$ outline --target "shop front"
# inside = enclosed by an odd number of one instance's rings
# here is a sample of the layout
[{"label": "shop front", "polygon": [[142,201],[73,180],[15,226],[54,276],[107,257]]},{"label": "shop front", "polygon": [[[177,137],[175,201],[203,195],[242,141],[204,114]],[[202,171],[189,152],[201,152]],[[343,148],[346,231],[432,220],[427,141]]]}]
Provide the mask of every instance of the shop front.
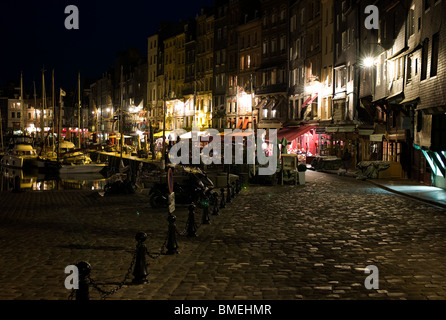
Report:
[{"label": "shop front", "polygon": [[370,129],[358,128],[358,144],[357,148],[358,156],[358,160],[357,158],[358,163],[364,161],[375,161],[382,158],[382,142],[384,135],[375,134],[375,128]]},{"label": "shop front", "polygon": [[281,148],[287,147],[286,153],[282,148],[281,153],[294,154],[298,155],[299,163],[307,164],[311,164],[311,163],[319,153],[320,139],[320,135],[316,133],[317,126],[303,126],[301,127],[286,127],[282,129],[278,132],[278,140],[281,144]]},{"label": "shop front", "polygon": [[[429,185],[446,189],[446,107],[436,107],[423,110],[426,116],[426,122],[431,125],[427,125],[423,126],[422,122],[417,124],[418,130],[417,128],[418,140],[414,142],[415,151],[421,154],[421,160],[418,166],[420,170],[419,180]],[[428,127],[427,131],[424,127]]]},{"label": "shop front", "polygon": [[404,131],[399,133],[386,134],[383,142],[382,156],[382,160],[390,163],[390,168],[386,171],[379,175],[382,178],[407,178],[407,173],[410,169],[409,166],[409,162],[410,156],[406,139],[406,135]]},{"label": "shop front", "polygon": [[326,130],[327,134],[330,134],[330,139],[329,150],[328,152],[330,156],[335,156],[342,159],[344,152],[348,150],[351,152],[355,152],[356,142],[358,136],[356,132],[356,125],[347,125],[345,126],[327,127]]}]

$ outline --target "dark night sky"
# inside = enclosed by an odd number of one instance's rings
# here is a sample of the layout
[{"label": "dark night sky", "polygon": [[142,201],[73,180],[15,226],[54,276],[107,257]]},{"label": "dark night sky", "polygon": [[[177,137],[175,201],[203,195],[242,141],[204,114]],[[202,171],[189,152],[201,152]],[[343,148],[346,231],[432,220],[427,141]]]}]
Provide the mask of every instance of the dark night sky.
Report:
[{"label": "dark night sky", "polygon": [[[32,89],[34,80],[37,87],[41,88],[41,70],[44,64],[46,71],[47,91],[51,82],[51,70],[55,68],[56,87],[77,87],[77,75],[79,71],[83,77],[96,78],[112,66],[117,53],[136,46],[144,56],[147,52],[147,37],[157,32],[161,21],[174,21],[195,17],[202,7],[212,5],[213,0],[145,0],[30,0],[26,1],[14,0],[0,0],[0,86],[5,85],[8,81],[20,78],[20,71],[24,72],[24,86],[26,90]],[[66,30],[64,24],[67,16],[64,12],[67,5],[75,5],[79,8],[80,30]]]}]

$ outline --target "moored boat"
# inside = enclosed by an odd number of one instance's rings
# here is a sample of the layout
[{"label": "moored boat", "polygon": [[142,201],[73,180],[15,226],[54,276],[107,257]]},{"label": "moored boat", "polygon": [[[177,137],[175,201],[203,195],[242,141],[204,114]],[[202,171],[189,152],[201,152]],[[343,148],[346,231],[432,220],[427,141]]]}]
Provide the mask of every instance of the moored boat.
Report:
[{"label": "moored boat", "polygon": [[11,139],[10,147],[0,161],[2,165],[7,167],[22,168],[33,167],[37,167],[37,163],[38,157],[36,150],[32,145],[32,138],[25,136],[16,136]]},{"label": "moored boat", "polygon": [[58,161],[57,157],[57,153],[53,151],[49,150],[41,153],[38,158],[37,163],[37,164],[39,171],[51,171],[58,170],[62,164]]},{"label": "moored boat", "polygon": [[100,173],[103,169],[107,167],[107,164],[103,163],[92,163],[88,164],[83,164],[75,165],[77,164],[66,165],[62,165],[58,172],[61,174],[87,174]]},{"label": "moored boat", "polygon": [[[62,141],[60,144],[60,151],[59,158],[62,163],[66,165],[77,164],[87,161],[88,161],[88,154],[87,156],[84,152],[75,149],[75,145],[72,142],[68,141]],[[57,155],[56,153],[56,157],[57,159]]]}]

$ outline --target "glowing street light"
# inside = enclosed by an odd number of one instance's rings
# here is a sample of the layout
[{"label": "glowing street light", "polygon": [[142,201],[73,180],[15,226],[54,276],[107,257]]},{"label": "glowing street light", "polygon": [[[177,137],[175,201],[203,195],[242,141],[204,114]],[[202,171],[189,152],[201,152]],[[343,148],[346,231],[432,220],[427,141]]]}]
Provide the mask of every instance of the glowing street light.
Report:
[{"label": "glowing street light", "polygon": [[367,68],[373,67],[374,65],[374,58],[370,57],[366,57],[363,62],[364,66]]}]

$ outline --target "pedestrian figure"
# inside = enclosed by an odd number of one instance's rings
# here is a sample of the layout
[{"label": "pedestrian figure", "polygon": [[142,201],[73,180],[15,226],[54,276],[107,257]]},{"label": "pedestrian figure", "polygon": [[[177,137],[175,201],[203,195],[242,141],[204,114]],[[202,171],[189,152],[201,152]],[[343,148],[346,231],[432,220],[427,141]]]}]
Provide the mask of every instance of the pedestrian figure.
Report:
[{"label": "pedestrian figure", "polygon": [[350,163],[352,156],[348,149],[346,149],[342,158],[342,160],[344,163],[344,167],[346,171],[348,171],[350,164]]}]

